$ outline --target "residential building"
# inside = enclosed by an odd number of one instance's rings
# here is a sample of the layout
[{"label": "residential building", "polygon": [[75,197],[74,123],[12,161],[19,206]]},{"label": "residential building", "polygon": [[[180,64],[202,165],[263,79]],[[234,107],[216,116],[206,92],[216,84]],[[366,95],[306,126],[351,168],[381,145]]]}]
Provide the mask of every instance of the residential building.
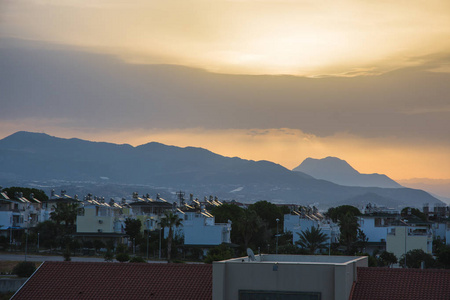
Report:
[{"label": "residential building", "polygon": [[365,257],[306,255],[275,255],[269,254],[237,258],[213,263],[213,300],[281,299],[285,299],[334,300],[349,299],[353,283],[357,277],[357,267],[367,267],[369,258]]},{"label": "residential building", "polygon": [[32,193],[29,198],[30,199],[25,198],[22,193],[15,193],[11,198],[4,192],[0,192],[0,229],[3,236],[9,237],[10,244],[20,244],[21,240],[20,238],[24,231],[35,226],[41,221],[40,213],[42,204],[40,200],[36,199]]},{"label": "residential building", "polygon": [[173,205],[164,199],[158,194],[156,195],[156,199],[152,199],[149,194],[144,195],[140,198],[136,192],[132,195],[132,200],[128,202],[129,206],[131,210],[128,215],[129,217],[141,220],[142,226],[142,231],[154,231],[160,229],[160,220],[166,211],[173,209]]},{"label": "residential building", "polygon": [[391,229],[387,236],[386,243],[386,251],[391,252],[399,258],[404,254],[411,250],[420,249],[427,253],[432,254],[432,232],[428,227],[424,226],[410,226],[406,224],[402,226],[396,226]]},{"label": "residential building", "polygon": [[219,206],[223,204],[216,198],[214,200],[211,195],[209,201],[206,197],[202,203],[198,199],[194,199],[191,194],[189,204],[184,202],[181,207],[176,210],[178,217],[182,219],[182,226],[177,229],[177,234],[184,236],[184,248],[200,248],[205,256],[208,250],[223,243],[227,244],[231,244],[231,228],[232,224],[230,220],[226,223],[216,223],[215,218],[207,209],[215,206]]},{"label": "residential building", "polygon": [[97,239],[105,242],[112,240],[115,245],[124,241],[125,235],[125,219],[124,210],[128,210],[126,204],[122,205],[115,203],[113,199],[107,204],[103,198],[92,197],[88,195],[85,201],[83,201],[78,209],[76,224],[76,233],[74,236],[84,241]]},{"label": "residential building", "polygon": [[298,211],[293,211],[289,214],[284,214],[284,232],[292,231],[293,237],[293,243],[297,242],[300,238],[299,234],[303,231],[310,230],[311,227],[315,227],[320,229],[323,233],[327,235],[327,244],[336,243],[339,241],[339,234],[340,236],[339,226],[330,219],[324,217],[315,207],[311,208],[309,207],[305,208],[303,207]]}]

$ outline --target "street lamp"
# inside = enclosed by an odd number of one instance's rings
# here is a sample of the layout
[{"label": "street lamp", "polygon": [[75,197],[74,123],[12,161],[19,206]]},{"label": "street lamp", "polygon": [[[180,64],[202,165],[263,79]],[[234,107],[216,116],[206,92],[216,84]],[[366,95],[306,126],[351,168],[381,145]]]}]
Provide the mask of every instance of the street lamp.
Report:
[{"label": "street lamp", "polygon": [[278,233],[278,228],[279,220],[278,218],[276,219],[277,225],[276,240],[276,254],[278,254],[278,238],[279,234]]},{"label": "street lamp", "polygon": [[27,261],[27,250],[28,246],[27,248],[28,244],[28,234],[29,224],[31,220],[31,216],[28,216],[27,220],[28,219],[27,221],[26,219],[27,224],[26,233],[26,238],[25,253],[25,261]]},{"label": "street lamp", "polygon": [[147,262],[149,258],[149,233],[150,227],[149,229],[150,225],[149,227],[150,220],[148,218],[147,221]]},{"label": "street lamp", "polygon": [[161,259],[161,233],[162,227],[161,229],[161,224],[159,223],[160,226],[159,231],[159,259]]},{"label": "street lamp", "polygon": [[40,238],[40,234],[38,231],[37,236],[38,234],[37,247],[37,251],[39,254],[39,244]]}]

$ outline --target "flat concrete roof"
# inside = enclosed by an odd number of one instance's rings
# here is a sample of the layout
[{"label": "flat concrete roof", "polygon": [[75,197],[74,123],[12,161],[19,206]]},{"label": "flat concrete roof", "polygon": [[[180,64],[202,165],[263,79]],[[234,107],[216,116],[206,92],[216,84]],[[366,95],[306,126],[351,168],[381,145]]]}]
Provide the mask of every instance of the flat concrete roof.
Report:
[{"label": "flat concrete roof", "polygon": [[218,262],[216,263],[240,263],[244,262],[257,263],[277,263],[300,264],[327,264],[338,265],[347,264],[355,261],[360,260],[365,258],[365,256],[339,256],[317,255],[292,255],[263,254],[259,255],[255,255],[255,261],[251,261],[248,256],[226,260]]}]

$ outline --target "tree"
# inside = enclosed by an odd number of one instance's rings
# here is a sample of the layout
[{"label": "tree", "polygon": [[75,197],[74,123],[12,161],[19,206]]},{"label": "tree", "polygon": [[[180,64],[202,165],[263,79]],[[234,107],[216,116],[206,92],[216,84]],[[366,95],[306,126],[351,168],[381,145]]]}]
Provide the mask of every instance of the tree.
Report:
[{"label": "tree", "polygon": [[381,266],[386,266],[390,267],[398,262],[397,257],[392,253],[387,251],[383,251],[380,255],[378,261],[378,265]]},{"label": "tree", "polygon": [[329,208],[327,212],[324,214],[328,217],[331,218],[333,222],[337,222],[343,218],[347,213],[351,213],[352,215],[357,216],[361,215],[361,213],[358,208],[355,207],[350,205],[344,205],[333,208]]},{"label": "tree", "polygon": [[211,214],[213,214],[215,218],[215,222],[220,223],[227,223],[229,219],[232,223],[232,229],[230,235],[231,241],[235,243],[239,243],[241,239],[240,233],[237,227],[243,213],[244,209],[234,204],[223,203],[222,205],[211,208]]},{"label": "tree", "polygon": [[59,225],[63,223],[64,223],[66,230],[71,231],[66,233],[70,233],[75,230],[74,229],[77,216],[77,211],[79,206],[77,202],[72,202],[70,203],[61,203],[57,204],[54,211],[50,215],[52,220],[53,220]]},{"label": "tree", "polygon": [[411,215],[413,215],[419,218],[423,221],[425,222],[427,221],[427,217],[425,213],[422,212],[418,209],[416,208],[406,207],[402,209],[401,214],[404,217],[408,216],[408,211],[410,210]]},{"label": "tree", "polygon": [[361,229],[357,228],[357,233],[356,240],[354,244],[357,249],[358,252],[362,252],[364,251],[368,241],[368,239],[364,232]]},{"label": "tree", "polygon": [[177,228],[182,225],[182,219],[178,217],[179,216],[170,211],[165,212],[163,219],[162,217],[161,220],[161,226],[164,228],[168,226],[169,230],[167,241],[167,258],[168,262],[171,262],[171,255],[173,236],[174,232],[173,231],[174,227]]},{"label": "tree", "polygon": [[21,192],[25,198],[29,199],[31,194],[33,194],[35,198],[42,202],[43,201],[47,201],[48,197],[43,190],[33,188],[17,187],[10,187],[8,188],[4,188],[3,191],[6,192],[9,198],[13,198],[16,192],[20,193]]},{"label": "tree", "polygon": [[238,221],[243,213],[243,209],[238,206],[234,204],[223,203],[222,205],[214,207],[211,210],[211,214],[213,214],[217,223],[227,223],[229,219],[230,220],[234,223]]},{"label": "tree", "polygon": [[446,269],[450,269],[450,246],[447,246],[443,248],[437,253],[437,260],[442,267]]},{"label": "tree", "polygon": [[232,257],[232,253],[230,247],[224,244],[214,247],[209,250],[205,259],[205,263],[211,264],[214,261],[219,261],[229,259]]},{"label": "tree", "polygon": [[300,232],[302,233],[296,233],[300,236],[300,240],[296,242],[296,245],[301,246],[300,247],[308,250],[310,254],[314,254],[317,250],[321,249],[326,248],[326,242],[328,238],[326,234],[322,232],[322,230],[313,226],[303,231]]},{"label": "tree", "polygon": [[340,227],[340,244],[346,247],[346,254],[353,255],[356,251],[354,243],[357,239],[358,229],[359,225],[356,217],[351,211],[347,211],[346,214],[340,217],[338,224]]},{"label": "tree", "polygon": [[[421,249],[415,249],[408,251],[406,254],[406,267],[411,268],[421,268],[421,263],[425,261],[425,268],[432,268],[435,266],[436,262],[431,254],[426,253]],[[399,262],[402,267],[405,267],[405,254],[403,254],[400,259]]]},{"label": "tree", "polygon": [[135,244],[139,244],[142,236],[141,235],[141,230],[142,224],[140,220],[136,219],[126,218],[125,223],[125,231],[128,236],[132,239],[134,240]]},{"label": "tree", "polygon": [[248,209],[244,210],[240,220],[238,224],[237,223],[237,228],[240,234],[243,239],[244,245],[244,249],[247,249],[250,242],[254,236],[262,226],[262,221],[255,211]]},{"label": "tree", "polygon": [[276,219],[278,219],[282,222],[279,224],[280,228],[283,228],[283,214],[280,208],[274,204],[271,203],[267,201],[259,201],[255,203],[250,205],[249,205],[248,209],[251,210],[255,211],[257,214],[261,219],[267,225],[269,229],[273,229],[275,230],[277,226],[278,221],[277,223]]},{"label": "tree", "polygon": [[59,240],[59,235],[61,231],[60,228],[63,225],[58,225],[57,223],[52,220],[48,220],[43,222],[38,223],[35,229],[35,231],[39,233],[40,243],[40,245],[44,247],[45,248],[52,249],[57,247],[58,245],[57,240]]},{"label": "tree", "polygon": [[13,268],[12,273],[20,277],[28,277],[32,275],[35,272],[36,268],[34,262],[24,261],[19,263]]}]

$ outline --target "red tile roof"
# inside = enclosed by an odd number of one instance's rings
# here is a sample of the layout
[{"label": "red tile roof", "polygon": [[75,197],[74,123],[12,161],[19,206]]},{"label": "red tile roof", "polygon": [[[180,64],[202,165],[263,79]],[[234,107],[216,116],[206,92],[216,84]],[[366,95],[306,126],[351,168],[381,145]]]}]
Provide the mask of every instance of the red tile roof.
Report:
[{"label": "red tile roof", "polygon": [[382,268],[357,268],[357,280],[353,287],[350,300],[378,300],[387,299],[430,300],[444,299],[446,300],[450,299],[450,270],[434,269],[404,269]]},{"label": "red tile roof", "polygon": [[35,273],[22,287],[12,299],[138,299],[212,299],[212,265],[204,264],[168,264],[162,263],[158,264],[136,263],[117,263],[59,262],[44,262]]}]

